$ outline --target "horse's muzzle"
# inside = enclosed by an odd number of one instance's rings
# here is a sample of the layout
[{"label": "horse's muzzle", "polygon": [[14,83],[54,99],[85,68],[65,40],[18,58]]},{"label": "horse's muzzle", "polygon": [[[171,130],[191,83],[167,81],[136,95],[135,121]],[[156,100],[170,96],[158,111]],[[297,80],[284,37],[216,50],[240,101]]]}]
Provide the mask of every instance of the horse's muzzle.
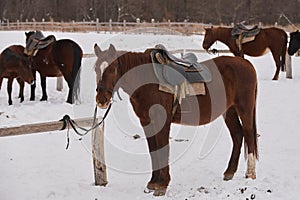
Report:
[{"label": "horse's muzzle", "polygon": [[98,94],[96,97],[96,103],[99,108],[104,109],[108,108],[110,101],[105,97],[99,98]]}]

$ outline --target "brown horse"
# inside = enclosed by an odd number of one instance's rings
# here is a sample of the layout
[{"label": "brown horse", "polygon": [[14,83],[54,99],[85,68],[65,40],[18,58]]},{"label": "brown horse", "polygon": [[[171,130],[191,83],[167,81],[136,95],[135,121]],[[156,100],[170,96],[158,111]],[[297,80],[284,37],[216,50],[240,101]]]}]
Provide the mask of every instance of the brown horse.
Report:
[{"label": "brown horse", "polygon": [[[42,94],[43,92],[41,100],[47,100],[46,83],[46,77],[58,77],[63,75],[69,87],[69,91],[67,99],[67,103],[74,103],[74,101],[79,100],[80,78],[80,72],[81,62],[83,54],[82,50],[78,44],[71,40],[67,39],[64,39],[55,41],[48,46],[42,49],[39,49],[36,55],[31,57],[32,62],[33,66],[32,65],[34,76],[37,70],[40,74],[41,78]],[[40,31],[35,31],[25,32],[26,38],[26,48],[34,38],[36,34],[42,35]],[[34,84],[31,88],[31,95],[30,100],[35,100],[35,89],[36,85]]]},{"label": "brown horse", "polygon": [[152,166],[152,176],[147,185],[148,190],[154,191],[154,195],[164,195],[170,180],[169,167],[169,135],[171,123],[184,124],[186,125],[197,126],[209,123],[217,118],[218,116],[223,115],[233,141],[233,147],[231,157],[227,168],[224,174],[224,180],[228,180],[232,179],[237,169],[243,138],[245,141],[245,150],[248,156],[248,165],[246,173],[246,177],[256,179],[256,174],[255,165],[258,155],[256,123],[256,105],[257,79],[255,70],[251,63],[243,58],[237,57],[222,56],[201,63],[210,69],[212,77],[212,81],[205,84],[206,95],[190,96],[183,99],[180,105],[176,108],[175,113],[172,112],[174,99],[174,95],[159,90],[159,86],[153,68],[150,52],[138,53],[128,52],[120,55],[112,45],[105,53],[111,58],[115,58],[112,62],[102,68],[100,79],[97,86],[97,91],[96,100],[98,107],[106,109],[111,101],[114,91],[121,87],[130,97],[130,101],[136,114],[139,118],[147,139]]},{"label": "brown horse", "polygon": [[216,41],[220,41],[228,46],[230,51],[236,56],[240,56],[243,57],[243,53],[247,55],[255,57],[264,55],[269,48],[273,56],[276,66],[276,71],[273,80],[278,80],[279,76],[280,68],[284,71],[285,64],[285,60],[287,45],[287,35],[285,31],[281,29],[273,27],[261,29],[259,33],[254,40],[246,43],[242,43],[242,52],[240,52],[237,45],[235,40],[231,34],[232,28],[219,27],[215,28],[205,28],[205,37],[202,45],[205,50],[208,50]]},{"label": "brown horse", "polygon": [[34,82],[34,78],[31,69],[29,58],[24,53],[24,47],[20,45],[13,45],[8,47],[4,50],[3,51],[0,56],[0,90],[2,84],[3,78],[7,78],[8,80],[7,86],[7,90],[9,98],[8,103],[10,105],[12,105],[12,99],[11,97],[13,80],[16,78],[18,82],[20,87],[19,94],[20,101],[22,102],[24,101],[24,97],[23,93],[24,89],[24,81],[31,84]]}]

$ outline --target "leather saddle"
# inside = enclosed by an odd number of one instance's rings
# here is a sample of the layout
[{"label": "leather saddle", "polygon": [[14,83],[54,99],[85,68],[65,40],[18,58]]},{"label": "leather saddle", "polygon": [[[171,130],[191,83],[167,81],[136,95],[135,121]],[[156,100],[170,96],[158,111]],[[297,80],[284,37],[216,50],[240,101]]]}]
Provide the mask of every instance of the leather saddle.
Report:
[{"label": "leather saddle", "polygon": [[41,31],[36,31],[28,40],[26,43],[26,52],[35,52],[36,55],[37,50],[46,48],[48,46],[53,42],[57,40],[56,39],[54,35],[50,35],[46,37],[43,35]]},{"label": "leather saddle", "polygon": [[190,53],[186,54],[180,58],[175,56],[166,49],[163,45],[160,44],[155,46],[155,48],[150,51],[151,56],[153,64],[155,74],[161,84],[168,84],[173,86],[180,85],[185,82],[190,83],[199,83],[210,82],[212,78],[211,79],[211,74],[208,68],[202,64],[197,62],[197,58],[194,53]]},{"label": "leather saddle", "polygon": [[258,27],[258,25],[256,25],[252,27],[250,27],[250,28],[246,26],[242,23],[237,23],[239,24],[236,24],[233,28],[231,33],[234,39],[235,37],[235,39],[239,38],[240,35],[242,35],[242,37],[250,37],[258,35],[261,29],[261,28]]}]

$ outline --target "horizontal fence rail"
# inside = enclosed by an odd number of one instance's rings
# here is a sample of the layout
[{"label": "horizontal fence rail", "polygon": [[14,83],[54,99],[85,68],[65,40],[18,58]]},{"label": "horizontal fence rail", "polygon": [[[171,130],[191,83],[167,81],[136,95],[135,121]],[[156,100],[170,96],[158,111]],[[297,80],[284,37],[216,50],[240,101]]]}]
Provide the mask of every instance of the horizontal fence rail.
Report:
[{"label": "horizontal fence rail", "polygon": [[81,22],[74,22],[76,21],[68,22],[64,22],[44,21],[40,22],[34,21],[21,22],[17,21],[17,22],[2,21],[0,24],[0,30],[37,30],[50,31],[73,32],[88,32],[92,31],[97,32],[123,32],[144,33],[169,34],[203,34],[205,24],[201,23],[179,22],[158,22],[160,23],[152,22],[125,22],[127,21],[119,22],[111,22],[113,21],[105,22],[94,21],[88,22],[87,21]]},{"label": "horizontal fence rail", "polygon": [[[135,22],[128,22],[124,20],[123,22],[114,22],[111,20],[108,22],[99,22],[99,20],[94,21],[90,21],[74,22],[76,21],[67,22],[41,21],[42,22],[32,21],[21,22],[19,21],[15,22],[3,21],[0,20],[0,30],[19,30],[23,31],[30,30],[55,31],[66,32],[122,32],[143,33],[166,34],[183,34],[188,35],[195,34],[199,34],[203,35],[205,30],[203,29],[206,27],[210,27],[211,24],[198,23],[183,21],[185,22],[171,22],[170,20],[166,22],[156,22],[153,20],[150,22],[141,22],[138,20]],[[289,27],[280,27],[289,32]],[[274,26],[278,26],[276,23]],[[262,26],[260,22],[260,26]]]}]

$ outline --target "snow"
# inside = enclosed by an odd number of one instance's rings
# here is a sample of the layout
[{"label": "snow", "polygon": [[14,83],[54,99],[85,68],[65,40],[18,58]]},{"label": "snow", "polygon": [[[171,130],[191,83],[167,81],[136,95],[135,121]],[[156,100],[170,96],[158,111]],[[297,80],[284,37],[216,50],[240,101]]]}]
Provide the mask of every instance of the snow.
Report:
[{"label": "snow", "polygon": [[[299,199],[300,177],[300,144],[299,126],[300,112],[300,79],[299,58],[292,57],[293,79],[285,79],[285,73],[281,73],[279,81],[271,81],[275,71],[274,62],[270,53],[258,58],[247,57],[255,66],[259,79],[257,104],[257,123],[259,136],[259,145],[260,159],[257,163],[257,180],[245,179],[246,162],[241,154],[239,168],[233,180],[225,182],[222,178],[231,152],[231,141],[228,131],[221,117],[208,126],[195,127],[172,125],[170,166],[171,180],[166,196],[157,198],[143,192],[150,177],[150,160],[145,138],[137,118],[134,114],[126,94],[121,92],[124,100],[115,102],[105,122],[105,149],[109,184],[105,187],[94,186],[94,182],[91,149],[91,138],[89,134],[81,139],[70,131],[71,140],[69,149],[66,151],[66,131],[62,131],[0,138],[0,200],[22,199],[27,200],[56,199],[106,199],[192,199],[267,199],[277,200],[286,199]],[[29,101],[30,86],[26,84],[25,91],[25,101],[21,104],[17,98],[18,92],[18,84],[14,82],[13,93],[13,106],[8,106],[5,80],[0,91],[0,128],[39,122],[60,120],[67,113],[73,118],[92,116],[95,104],[95,76],[93,68],[96,57],[83,58],[82,70],[81,93],[82,104],[70,105],[65,102],[68,90],[66,83],[62,92],[56,91],[56,78],[47,78],[48,102],[42,102],[38,100],[41,96],[41,89],[38,82],[35,102]],[[68,38],[75,40],[83,49],[85,53],[93,53],[93,46],[96,42],[105,50],[112,42],[118,49],[140,51],[162,42],[168,49],[201,49],[203,36],[160,35],[125,33],[120,34],[96,33],[76,33],[44,32],[45,35],[54,34],[57,39]],[[0,43],[1,51],[9,45],[25,43],[25,33],[16,31],[5,31],[0,33]],[[217,56],[199,52],[198,59],[202,61]],[[132,135],[139,134],[142,138],[134,140]],[[224,47],[220,42],[216,47]],[[104,111],[99,111],[102,116]]]}]

